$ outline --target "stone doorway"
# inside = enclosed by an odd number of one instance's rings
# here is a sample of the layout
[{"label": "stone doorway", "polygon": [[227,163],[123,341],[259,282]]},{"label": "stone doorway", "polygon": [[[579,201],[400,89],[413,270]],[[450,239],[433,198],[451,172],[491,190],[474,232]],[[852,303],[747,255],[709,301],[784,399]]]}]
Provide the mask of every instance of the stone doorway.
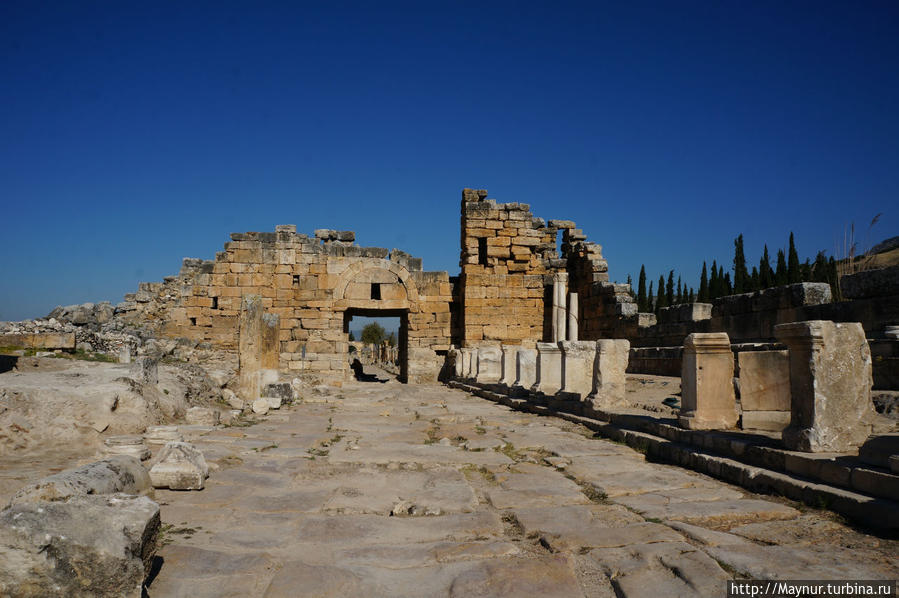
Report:
[{"label": "stone doorway", "polygon": [[408,309],[385,309],[363,308],[348,308],[344,311],[343,322],[343,331],[347,344],[349,340],[350,324],[354,317],[377,318],[397,318],[399,322],[397,333],[397,363],[398,369],[397,380],[404,383],[408,383]]}]

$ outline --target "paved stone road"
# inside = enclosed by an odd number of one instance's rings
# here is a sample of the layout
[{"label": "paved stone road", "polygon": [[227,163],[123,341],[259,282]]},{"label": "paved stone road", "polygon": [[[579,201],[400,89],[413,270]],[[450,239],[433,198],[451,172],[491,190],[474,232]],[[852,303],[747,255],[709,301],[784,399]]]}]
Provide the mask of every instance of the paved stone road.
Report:
[{"label": "paved stone road", "polygon": [[804,511],[772,498],[765,499],[690,471],[645,461],[643,455],[624,446],[592,437],[588,431],[558,419],[523,414],[443,386],[411,386],[389,383],[352,383],[271,415],[255,426],[218,429],[192,439],[218,467],[202,492],[157,491],[165,529],[162,566],[149,588],[150,597],[259,596],[592,596],[725,596],[725,580],[735,577],[798,579],[894,579],[899,577],[897,542],[859,533],[826,513]]}]

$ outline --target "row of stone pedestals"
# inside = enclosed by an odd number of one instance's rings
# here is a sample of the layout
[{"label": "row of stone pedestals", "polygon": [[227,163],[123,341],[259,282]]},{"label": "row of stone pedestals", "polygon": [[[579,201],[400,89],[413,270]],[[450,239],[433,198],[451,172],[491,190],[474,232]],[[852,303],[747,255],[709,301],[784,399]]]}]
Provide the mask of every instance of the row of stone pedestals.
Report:
[{"label": "row of stone pedestals", "polygon": [[[809,321],[777,325],[775,329],[776,338],[787,346],[788,351],[767,351],[740,353],[739,370],[743,428],[781,429],[784,446],[788,449],[807,452],[847,452],[860,445],[872,432],[878,420],[871,398],[872,378],[871,354],[861,324],[824,321]],[[682,404],[678,420],[681,426],[691,429],[728,429],[736,427],[739,417],[734,389],[734,357],[727,333],[693,333],[685,339],[681,382]]]},{"label": "row of stone pedestals", "polygon": [[529,349],[514,345],[485,345],[454,350],[455,377],[462,379],[472,379],[482,384],[501,384],[513,389],[574,400],[587,400],[597,407],[622,406],[625,401],[625,375],[630,347],[627,340],[606,339],[597,341],[561,341],[557,343],[536,343],[536,349]]},{"label": "row of stone pedestals", "polygon": [[[735,357],[727,333],[694,333],[685,338],[681,382],[682,399],[678,422],[684,428],[699,430],[724,430],[737,428],[780,431],[786,449],[807,452],[848,452],[861,445],[880,423],[871,399],[872,377],[871,354],[861,324],[811,321],[776,325],[776,337],[789,350],[740,352],[739,357],[740,404],[735,398]],[[594,341],[562,341],[555,343],[536,343],[536,350],[510,345],[486,345],[452,350],[456,378],[473,380],[480,384],[498,384],[520,392],[588,402],[596,409],[626,407],[625,386],[630,342],[610,339]]]}]

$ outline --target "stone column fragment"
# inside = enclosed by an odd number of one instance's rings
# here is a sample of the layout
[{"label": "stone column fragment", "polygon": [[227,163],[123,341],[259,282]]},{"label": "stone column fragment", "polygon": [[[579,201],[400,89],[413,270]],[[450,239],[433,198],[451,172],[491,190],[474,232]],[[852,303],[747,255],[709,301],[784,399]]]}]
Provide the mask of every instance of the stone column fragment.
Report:
[{"label": "stone column fragment", "polygon": [[872,379],[872,362],[870,350],[861,323],[838,323],[817,320],[775,325],[775,336],[789,348],[791,403],[791,424],[783,433],[783,442],[787,449],[810,452],[848,452],[864,442],[871,432],[876,418],[871,397]]},{"label": "stone column fragment", "polygon": [[626,370],[628,365],[630,345],[627,339],[603,339],[596,342],[596,358],[594,362],[593,379],[593,388],[588,398],[595,408],[609,408],[626,406]]},{"label": "stone column fragment", "polygon": [[552,339],[554,343],[565,340],[566,336],[566,299],[568,274],[564,272],[558,272],[553,275],[553,294],[552,317]]},{"label": "stone column fragment", "polygon": [[593,390],[593,376],[597,345],[595,341],[564,341],[559,343],[562,356],[561,364],[562,378],[562,387],[560,392],[574,394],[581,400]]},{"label": "stone column fragment", "polygon": [[501,367],[502,375],[499,382],[511,387],[514,383],[517,376],[517,368],[516,357],[520,347],[519,345],[501,345],[502,359]]},{"label": "stone column fragment", "polygon": [[533,386],[536,380],[536,374],[537,352],[535,349],[519,349],[516,355],[516,379],[513,386],[529,389]]},{"label": "stone column fragment", "polygon": [[734,359],[730,346],[729,338],[726,333],[694,333],[686,336],[683,354],[681,387],[682,395],[682,405],[678,419],[681,426],[691,429],[727,429],[735,427],[738,419],[733,385]]},{"label": "stone column fragment", "polygon": [[499,381],[502,375],[502,354],[500,346],[488,345],[478,347],[477,351],[478,357],[478,366],[476,380],[480,383],[495,383]]},{"label": "stone column fragment", "polygon": [[578,327],[578,317],[579,311],[578,298],[578,294],[574,292],[569,293],[568,308],[567,341],[579,341],[578,336],[579,332]]},{"label": "stone column fragment", "polygon": [[277,383],[279,379],[280,335],[280,319],[277,314],[263,313],[261,331],[260,380],[260,389],[269,384]]},{"label": "stone column fragment", "polygon": [[561,387],[561,351],[557,343],[537,343],[537,355],[536,380],[532,389],[536,392],[541,392],[547,395],[552,395],[557,393]]},{"label": "stone column fragment", "polygon": [[252,402],[260,396],[260,373],[262,366],[262,348],[263,309],[261,295],[244,295],[242,298],[239,319],[239,328],[238,357],[239,363],[238,394],[244,401]]},{"label": "stone column fragment", "polygon": [[465,378],[469,378],[471,373],[471,355],[472,349],[465,347],[460,349],[461,370],[460,377]]}]

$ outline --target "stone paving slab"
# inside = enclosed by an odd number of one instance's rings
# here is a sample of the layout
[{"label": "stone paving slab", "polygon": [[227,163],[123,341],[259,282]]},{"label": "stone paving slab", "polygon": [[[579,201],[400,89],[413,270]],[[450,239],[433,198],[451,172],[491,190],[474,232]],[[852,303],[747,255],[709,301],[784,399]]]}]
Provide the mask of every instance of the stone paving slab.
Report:
[{"label": "stone paving slab", "polygon": [[589,430],[559,419],[520,412],[437,385],[406,386],[390,381],[385,384],[351,383],[315,397],[321,402],[290,405],[248,427],[220,427],[197,434],[196,445],[210,456],[211,475],[204,490],[196,492],[157,491],[164,527],[161,568],[147,590],[150,598],[177,596],[541,596],[724,596],[724,581],[732,575],[825,575],[875,579],[899,577],[896,542],[863,534],[825,516],[751,494],[705,476],[654,463],[625,446],[593,437]]}]

